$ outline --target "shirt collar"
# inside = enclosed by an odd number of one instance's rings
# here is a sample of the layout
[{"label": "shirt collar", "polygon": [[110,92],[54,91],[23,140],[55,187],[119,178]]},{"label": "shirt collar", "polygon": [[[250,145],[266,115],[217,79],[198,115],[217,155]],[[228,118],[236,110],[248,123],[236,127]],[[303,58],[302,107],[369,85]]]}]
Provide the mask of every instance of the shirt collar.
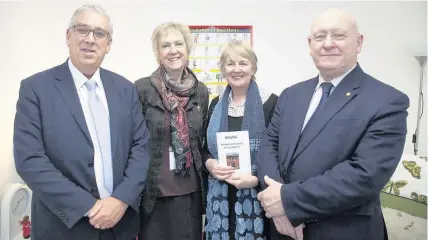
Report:
[{"label": "shirt collar", "polygon": [[[338,77],[331,80],[330,83],[332,83],[334,88],[336,88],[343,79],[355,68],[357,64],[356,63],[353,67],[342,75]],[[321,75],[320,73],[319,76],[319,80],[317,86],[316,85],[315,91],[317,91],[321,84],[328,81],[325,81]]]},{"label": "shirt collar", "polygon": [[79,90],[85,84],[87,80],[94,80],[97,84],[100,89],[103,90],[103,85],[100,77],[100,73],[99,68],[97,70],[90,79],[86,79],[88,78],[80,72],[73,64],[71,61],[71,59],[68,60],[68,65],[71,73],[77,90]]},{"label": "shirt collar", "polygon": [[[260,95],[262,102],[262,104],[264,104],[272,94],[272,93],[269,92],[258,86],[259,95]],[[229,98],[229,108],[230,106],[234,107],[241,106],[245,106],[245,101],[242,103],[238,105],[235,105],[233,101],[233,92],[232,89],[229,93],[228,100]],[[220,99],[222,96],[221,94]]]}]

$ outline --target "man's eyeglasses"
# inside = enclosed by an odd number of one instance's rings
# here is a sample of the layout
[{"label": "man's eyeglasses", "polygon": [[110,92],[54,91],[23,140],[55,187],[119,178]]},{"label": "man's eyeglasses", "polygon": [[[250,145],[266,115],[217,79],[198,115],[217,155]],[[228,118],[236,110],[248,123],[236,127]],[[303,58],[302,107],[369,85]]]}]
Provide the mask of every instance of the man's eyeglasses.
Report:
[{"label": "man's eyeglasses", "polygon": [[348,37],[347,34],[343,33],[316,33],[312,35],[311,38],[317,42],[322,42],[326,40],[329,35],[330,37],[330,39],[336,41],[340,41],[345,39]]},{"label": "man's eyeglasses", "polygon": [[94,37],[101,40],[109,37],[109,33],[106,31],[100,28],[91,29],[90,26],[77,24],[72,27],[74,31],[74,33],[78,35],[83,37],[87,37],[92,31],[94,36]]}]

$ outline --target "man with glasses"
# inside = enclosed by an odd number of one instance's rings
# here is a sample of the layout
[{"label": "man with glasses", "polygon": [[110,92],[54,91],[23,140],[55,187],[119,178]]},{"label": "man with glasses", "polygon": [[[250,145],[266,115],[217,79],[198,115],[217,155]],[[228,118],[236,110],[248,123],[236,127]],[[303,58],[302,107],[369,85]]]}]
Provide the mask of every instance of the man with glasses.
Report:
[{"label": "man with glasses", "polygon": [[357,61],[357,56],[362,49],[363,36],[358,33],[357,23],[353,17],[341,10],[332,9],[323,13],[314,21],[308,41],[311,55],[315,64],[319,71],[319,76],[287,88],[281,95],[277,102],[277,106],[270,125],[261,141],[259,152],[258,175],[264,189],[258,196],[268,217],[273,219],[272,239],[302,239],[301,232],[305,240],[373,240],[388,239],[380,203],[380,192],[392,175],[399,162],[403,151],[406,135],[406,123],[409,100],[405,94],[375,79],[363,71]]},{"label": "man with glasses", "polygon": [[138,211],[140,196],[146,180],[149,158],[148,145],[149,135],[141,109],[138,93],[133,84],[121,76],[100,67],[105,55],[109,52],[111,46],[113,31],[109,16],[101,7],[93,5],[85,5],[75,11],[66,34],[66,38],[70,56],[65,63],[34,75],[21,82],[14,129],[14,158],[17,172],[33,191],[32,204],[32,240],[74,240],[78,239],[93,240],[131,240],[137,236],[139,229]]}]

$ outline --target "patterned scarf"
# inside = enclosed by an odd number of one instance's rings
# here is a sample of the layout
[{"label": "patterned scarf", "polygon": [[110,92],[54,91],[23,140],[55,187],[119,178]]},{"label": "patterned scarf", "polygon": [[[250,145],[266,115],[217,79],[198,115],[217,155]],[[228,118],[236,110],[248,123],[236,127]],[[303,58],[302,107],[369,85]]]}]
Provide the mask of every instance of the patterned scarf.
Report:
[{"label": "patterned scarf", "polygon": [[[206,239],[212,240],[216,239],[229,240],[229,234],[228,232],[229,224],[228,183],[220,181],[210,175],[208,182],[208,190],[206,214],[206,224],[205,228],[206,234]],[[262,208],[260,203],[257,199],[257,192],[255,188],[249,189],[238,189],[236,194],[237,200],[234,205],[234,214],[236,214],[236,229],[234,235],[236,239],[245,239],[264,240],[263,228],[264,229]],[[249,131],[252,175],[256,175],[257,154],[261,137],[266,128],[262,102],[256,82],[252,79],[247,92],[243,120],[241,130]],[[227,87],[216,106],[211,117],[207,132],[208,149],[214,158],[218,159],[216,133],[228,131],[228,113],[230,86]]]},{"label": "patterned scarf", "polygon": [[169,118],[171,133],[171,142],[174,153],[176,166],[175,173],[179,174],[183,177],[190,175],[190,169],[193,163],[193,159],[191,150],[189,133],[186,112],[184,108],[187,104],[190,97],[196,92],[198,84],[197,83],[197,79],[191,70],[187,68],[184,69],[181,81],[180,83],[170,79],[166,79],[166,73],[165,69],[162,65],[152,74],[151,81],[161,96],[165,110],[165,115]]}]

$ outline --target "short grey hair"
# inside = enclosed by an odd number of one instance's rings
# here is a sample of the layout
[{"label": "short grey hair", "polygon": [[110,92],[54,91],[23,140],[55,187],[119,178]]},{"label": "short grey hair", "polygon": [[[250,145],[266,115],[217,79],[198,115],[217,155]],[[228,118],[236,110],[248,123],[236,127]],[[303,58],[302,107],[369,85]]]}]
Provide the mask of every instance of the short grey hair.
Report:
[{"label": "short grey hair", "polygon": [[193,45],[192,33],[188,26],[175,22],[167,22],[159,25],[154,29],[152,36],[152,47],[155,54],[156,59],[158,63],[160,62],[159,55],[159,42],[160,38],[166,34],[167,34],[172,31],[176,31],[180,32],[183,36],[186,46],[187,54],[189,55],[192,49]]},{"label": "short grey hair", "polygon": [[225,65],[228,58],[235,56],[240,56],[250,61],[253,67],[254,72],[253,77],[257,71],[257,66],[258,60],[256,55],[252,47],[248,44],[241,40],[233,40],[233,41],[226,43],[223,45],[220,57],[220,68],[223,73],[224,73],[225,69]]},{"label": "short grey hair", "polygon": [[76,20],[79,15],[84,12],[88,11],[95,12],[107,18],[108,22],[108,28],[107,30],[109,34],[109,40],[112,40],[113,32],[113,28],[112,23],[110,17],[104,9],[100,6],[92,4],[87,4],[80,7],[74,12],[72,17],[69,23],[68,29],[72,28],[76,23]]}]

